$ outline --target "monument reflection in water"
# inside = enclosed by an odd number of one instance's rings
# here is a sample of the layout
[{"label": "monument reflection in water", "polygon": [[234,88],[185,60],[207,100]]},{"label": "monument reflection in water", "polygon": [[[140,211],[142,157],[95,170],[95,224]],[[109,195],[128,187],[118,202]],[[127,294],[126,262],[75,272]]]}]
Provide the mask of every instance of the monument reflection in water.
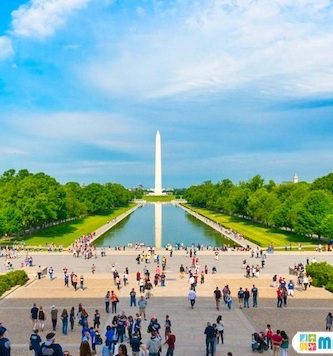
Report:
[{"label": "monument reflection in water", "polygon": [[155,203],[155,246],[156,248],[160,248],[162,244],[162,204],[160,203]]},{"label": "monument reflection in water", "polygon": [[147,246],[165,247],[169,243],[173,245],[180,244],[187,246],[200,244],[213,247],[231,244],[233,243],[223,238],[220,233],[214,230],[195,218],[176,205],[159,203],[148,203],[137,210],[118,224],[96,242],[96,246],[127,246],[128,244],[143,243]]}]

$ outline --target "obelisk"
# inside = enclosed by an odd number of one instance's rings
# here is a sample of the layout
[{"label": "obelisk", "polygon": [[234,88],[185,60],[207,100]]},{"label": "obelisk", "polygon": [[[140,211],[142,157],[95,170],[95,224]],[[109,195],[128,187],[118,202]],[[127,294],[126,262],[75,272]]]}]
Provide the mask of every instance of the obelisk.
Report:
[{"label": "obelisk", "polygon": [[161,139],[159,131],[157,131],[155,141],[155,184],[154,195],[163,195],[162,188],[162,174],[161,155]]}]

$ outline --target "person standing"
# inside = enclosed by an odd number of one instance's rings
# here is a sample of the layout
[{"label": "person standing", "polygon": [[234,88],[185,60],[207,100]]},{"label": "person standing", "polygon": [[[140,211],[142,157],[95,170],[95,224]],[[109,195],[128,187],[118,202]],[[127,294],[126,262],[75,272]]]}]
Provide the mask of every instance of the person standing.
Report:
[{"label": "person standing", "polygon": [[0,355],[5,356],[10,356],[11,354],[11,348],[10,341],[9,339],[5,337],[5,332],[6,334],[7,329],[1,325],[0,328]]},{"label": "person standing", "polygon": [[107,291],[106,295],[104,301],[105,299],[105,309],[106,313],[109,313],[110,299],[110,291]]},{"label": "person standing", "polygon": [[147,300],[145,300],[143,296],[141,296],[138,302],[139,310],[139,316],[141,317],[143,314],[144,320],[146,320],[146,312],[145,314],[147,304]]},{"label": "person standing", "polygon": [[248,289],[249,288],[245,288],[244,295],[244,308],[249,308],[249,303],[250,293]]},{"label": "person standing", "polygon": [[149,353],[149,356],[157,356],[159,355],[159,351],[161,347],[161,341],[159,337],[158,336],[156,331],[152,331],[151,334],[151,338],[147,341],[146,346],[147,349]]},{"label": "person standing", "polygon": [[68,314],[67,309],[63,309],[61,316],[62,324],[62,333],[65,335],[67,335],[68,325],[68,318],[69,318]]},{"label": "person standing", "polygon": [[96,308],[93,321],[94,322],[93,326],[94,330],[95,328],[99,329],[100,325],[100,314],[98,310]]},{"label": "person standing", "polygon": [[136,331],[133,335],[132,339],[130,340],[130,344],[132,351],[132,355],[135,356],[140,356],[140,351],[143,347],[143,345],[140,338],[138,333]]},{"label": "person standing", "polygon": [[210,356],[208,355],[211,354],[211,356],[214,356],[215,352],[215,345],[216,333],[215,328],[209,323],[211,322],[207,322],[207,325],[205,329],[204,333],[206,336],[206,356]]},{"label": "person standing", "polygon": [[170,328],[166,341],[163,343],[168,345],[168,347],[167,351],[166,356],[173,356],[173,355],[175,348],[176,337],[172,332]]},{"label": "person standing", "polygon": [[281,334],[282,340],[280,347],[280,356],[287,356],[288,354],[289,341],[289,337],[288,336],[284,330],[282,330],[280,336]]},{"label": "person standing", "polygon": [[275,356],[279,356],[280,350],[280,346],[282,342],[283,339],[280,334],[280,330],[278,329],[274,335],[274,332],[272,336],[273,354]]},{"label": "person standing", "polygon": [[309,280],[307,275],[305,275],[303,279],[303,284],[305,292],[306,291],[308,287],[309,283]]},{"label": "person standing", "polygon": [[273,349],[272,338],[273,332],[270,324],[267,324],[267,327],[265,333],[266,342],[268,346],[272,349]]},{"label": "person standing", "polygon": [[258,288],[253,284],[251,291],[251,293],[253,301],[253,307],[256,308],[257,308],[258,304]]},{"label": "person standing", "polygon": [[165,325],[165,340],[166,340],[171,331],[171,321],[168,314],[167,316],[166,314]]},{"label": "person standing", "polygon": [[333,321],[333,317],[331,312],[329,312],[328,315],[327,314],[325,321],[326,319],[326,331],[331,331],[331,329]]},{"label": "person standing", "polygon": [[57,330],[56,329],[57,321],[58,311],[55,306],[56,305],[52,305],[51,308],[51,319],[53,331]]},{"label": "person standing", "polygon": [[83,290],[84,290],[84,278],[82,274],[80,277],[80,289]]},{"label": "person standing", "polygon": [[244,304],[244,292],[241,286],[238,292],[238,300],[240,309],[242,309]]},{"label": "person standing", "polygon": [[282,308],[283,298],[283,292],[281,288],[278,288],[276,294],[277,292],[277,306],[278,308]]},{"label": "person standing", "polygon": [[222,296],[222,294],[219,288],[217,286],[214,292],[214,294],[215,300],[216,308],[218,311],[220,307],[220,303]]},{"label": "person standing", "polygon": [[133,287],[130,293],[130,307],[135,306],[136,308],[136,293],[134,289]]},{"label": "person standing", "polygon": [[194,289],[192,287],[189,291],[188,296],[188,300],[190,301],[191,309],[193,309],[196,301],[196,293]]},{"label": "person standing", "polygon": [[217,343],[219,343],[219,339],[221,339],[221,344],[224,344],[224,325],[222,321],[222,317],[220,314],[217,318],[216,323],[217,337]]},{"label": "person standing", "polygon": [[294,290],[295,288],[294,284],[292,280],[290,280],[287,286],[288,293],[288,297],[289,296],[293,297],[294,295]]},{"label": "person standing", "polygon": [[73,306],[70,311],[69,319],[70,321],[71,331],[75,330],[74,329],[75,314],[75,310],[74,306]]}]

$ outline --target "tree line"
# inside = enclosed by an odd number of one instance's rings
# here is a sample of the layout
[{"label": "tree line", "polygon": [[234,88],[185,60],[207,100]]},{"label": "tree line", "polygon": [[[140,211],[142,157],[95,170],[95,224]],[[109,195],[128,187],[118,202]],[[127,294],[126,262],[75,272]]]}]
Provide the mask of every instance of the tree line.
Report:
[{"label": "tree line", "polygon": [[215,184],[209,180],[199,185],[193,185],[186,190],[184,197],[191,205],[244,218],[267,226],[290,230],[302,235],[333,238],[333,172],[317,179],[312,183],[303,182],[295,183],[289,182],[278,184],[271,179],[267,184],[259,174],[246,181],[235,184],[230,180],[225,179]]},{"label": "tree line", "polygon": [[38,173],[34,174],[25,169],[17,171],[11,169],[3,173],[0,177],[0,236],[15,234],[20,234],[28,230],[32,230],[37,227],[41,228],[70,219],[74,219],[87,214],[93,214],[109,210],[116,207],[127,205],[132,198],[131,194],[126,188],[119,184],[113,183],[109,183],[103,184],[93,183],[83,186],[75,182],[69,182],[63,185],[56,181],[56,179],[43,173]]}]

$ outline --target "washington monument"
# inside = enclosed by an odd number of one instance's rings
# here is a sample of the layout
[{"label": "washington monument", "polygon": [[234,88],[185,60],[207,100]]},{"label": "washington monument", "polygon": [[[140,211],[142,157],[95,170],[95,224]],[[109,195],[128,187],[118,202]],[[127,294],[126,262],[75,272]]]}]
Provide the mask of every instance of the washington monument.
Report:
[{"label": "washington monument", "polygon": [[157,131],[155,141],[155,184],[154,195],[164,195],[162,188],[162,174],[161,153],[161,137],[159,131]]}]

